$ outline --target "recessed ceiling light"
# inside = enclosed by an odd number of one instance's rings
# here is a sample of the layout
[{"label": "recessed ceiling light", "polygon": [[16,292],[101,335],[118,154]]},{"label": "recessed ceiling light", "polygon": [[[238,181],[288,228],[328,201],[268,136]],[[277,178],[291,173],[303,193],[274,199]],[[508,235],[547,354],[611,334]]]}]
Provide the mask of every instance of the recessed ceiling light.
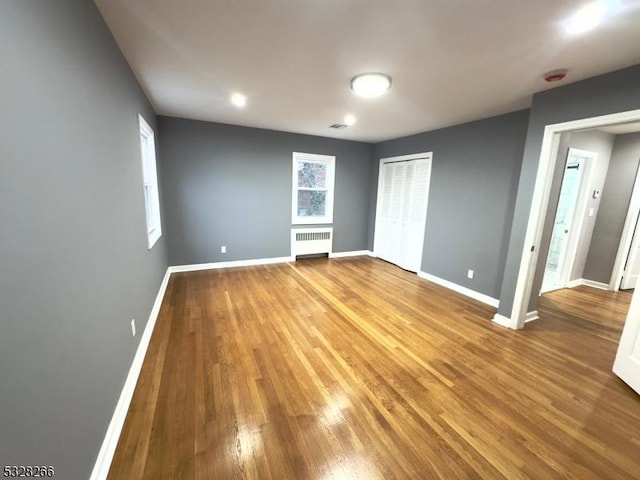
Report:
[{"label": "recessed ceiling light", "polygon": [[246,104],[247,102],[247,98],[246,96],[236,92],[231,95],[230,100],[232,104],[239,108],[243,108]]},{"label": "recessed ceiling light", "polygon": [[353,115],[349,114],[344,117],[344,124],[348,125],[346,126],[351,126],[356,123],[356,117]]},{"label": "recessed ceiling light", "polygon": [[351,89],[358,95],[362,97],[368,98],[380,96],[389,90],[391,86],[391,77],[385,74],[379,73],[367,73],[358,75],[351,80]]},{"label": "recessed ceiling light", "polygon": [[603,1],[595,1],[583,7],[565,22],[565,30],[570,34],[577,35],[593,29],[600,23],[607,11],[607,4]]}]

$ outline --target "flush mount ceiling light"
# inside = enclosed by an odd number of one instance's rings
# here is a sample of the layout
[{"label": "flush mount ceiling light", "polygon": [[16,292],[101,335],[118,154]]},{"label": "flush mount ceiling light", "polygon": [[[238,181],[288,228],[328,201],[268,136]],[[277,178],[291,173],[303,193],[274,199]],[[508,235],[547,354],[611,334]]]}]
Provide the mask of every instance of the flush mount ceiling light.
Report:
[{"label": "flush mount ceiling light", "polygon": [[247,101],[247,97],[246,96],[236,92],[231,95],[230,100],[232,104],[239,108],[244,108],[242,107],[246,106]]},{"label": "flush mount ceiling light", "polygon": [[391,86],[391,77],[385,74],[379,73],[365,73],[355,76],[351,81],[351,88],[354,92],[356,94],[362,97],[368,98],[380,96],[389,90]]},{"label": "flush mount ceiling light", "polygon": [[608,9],[607,3],[603,0],[593,2],[583,7],[579,10],[565,22],[565,28],[566,32],[573,35],[577,35],[593,29],[600,24]]},{"label": "flush mount ceiling light", "polygon": [[356,117],[353,115],[349,114],[344,117],[344,124],[348,126],[351,126],[355,124],[356,122]]}]

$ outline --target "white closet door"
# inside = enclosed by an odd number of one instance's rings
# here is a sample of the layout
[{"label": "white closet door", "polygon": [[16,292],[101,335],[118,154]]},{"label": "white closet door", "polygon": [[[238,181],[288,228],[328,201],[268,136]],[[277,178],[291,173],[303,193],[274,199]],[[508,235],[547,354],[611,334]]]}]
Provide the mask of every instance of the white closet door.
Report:
[{"label": "white closet door", "polygon": [[392,183],[391,212],[391,220],[390,224],[391,228],[390,236],[389,249],[386,260],[396,264],[400,263],[402,256],[402,237],[400,233],[402,226],[402,220],[404,205],[404,196],[406,187],[405,182],[405,177],[407,170],[407,166],[405,162],[393,163],[389,165],[393,170]]},{"label": "white closet door", "polygon": [[410,195],[405,194],[405,198],[407,203],[404,213],[402,235],[403,240],[402,253],[402,262],[400,266],[410,271],[416,272],[420,270],[423,250],[428,197],[431,166],[429,161],[425,159],[411,161],[412,175],[407,177],[407,181],[411,186],[406,190],[410,190]]},{"label": "white closet door", "polygon": [[410,271],[417,272],[421,266],[431,165],[430,153],[380,161],[378,202],[376,213],[376,223],[374,241],[374,253],[379,257]]},{"label": "white closet door", "polygon": [[374,251],[378,257],[388,260],[391,254],[391,239],[394,229],[392,215],[393,177],[394,172],[391,164],[382,164],[379,177],[379,187],[374,242]]},{"label": "white closet door", "polygon": [[402,224],[402,214],[403,206],[405,165],[396,163],[382,164],[381,177],[380,198],[378,203],[380,212],[376,222],[376,233],[374,243],[374,249],[379,257],[397,264],[401,250],[401,238],[399,234]]}]

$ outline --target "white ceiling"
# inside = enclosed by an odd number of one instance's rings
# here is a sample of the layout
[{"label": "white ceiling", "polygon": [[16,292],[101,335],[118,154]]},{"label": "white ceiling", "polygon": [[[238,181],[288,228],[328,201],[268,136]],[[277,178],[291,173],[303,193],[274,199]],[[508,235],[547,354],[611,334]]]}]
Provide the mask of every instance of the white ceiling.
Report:
[{"label": "white ceiling", "polygon": [[[617,0],[618,8],[596,30],[572,37],[563,30],[564,21],[586,2],[573,0],[148,0],[94,0],[158,114],[372,142],[430,130],[529,107],[532,93],[556,86],[545,83],[541,76],[550,69],[569,68],[569,74],[562,85],[640,62],[640,0]],[[348,89],[351,77],[370,70],[391,74],[394,87],[384,96],[374,99],[361,99]],[[246,108],[238,109],[229,103],[229,95],[237,90],[249,96]],[[340,123],[348,112],[359,119],[354,126],[341,130],[329,129],[329,124]]]}]

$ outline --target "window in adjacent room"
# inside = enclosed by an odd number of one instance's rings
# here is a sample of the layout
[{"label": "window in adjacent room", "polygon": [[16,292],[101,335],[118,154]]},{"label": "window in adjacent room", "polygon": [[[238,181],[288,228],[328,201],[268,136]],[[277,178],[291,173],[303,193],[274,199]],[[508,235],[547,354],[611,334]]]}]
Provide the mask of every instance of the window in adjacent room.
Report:
[{"label": "window in adjacent room", "polygon": [[154,131],[140,114],[139,121],[141,148],[145,210],[146,214],[146,223],[148,242],[148,247],[150,250],[160,237],[161,233],[160,209],[156,162]]},{"label": "window in adjacent room", "polygon": [[292,224],[329,224],[333,222],[334,175],[335,167],[335,157],[331,156],[294,152],[293,157],[292,200],[293,207],[292,212]]}]

